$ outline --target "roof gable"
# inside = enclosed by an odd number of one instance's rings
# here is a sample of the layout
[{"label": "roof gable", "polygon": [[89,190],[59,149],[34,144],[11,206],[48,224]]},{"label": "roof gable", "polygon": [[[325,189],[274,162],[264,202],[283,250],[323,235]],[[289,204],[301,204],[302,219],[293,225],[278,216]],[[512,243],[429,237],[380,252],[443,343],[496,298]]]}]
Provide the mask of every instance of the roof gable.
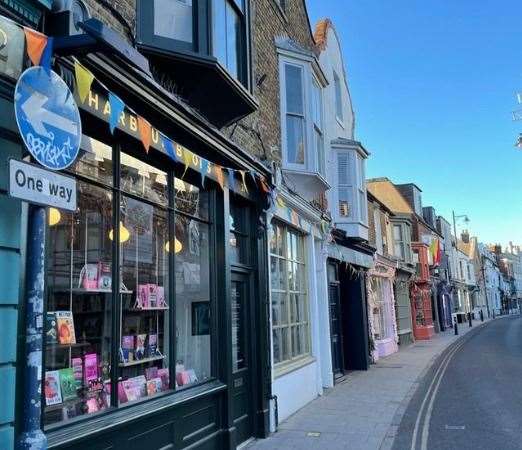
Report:
[{"label": "roof gable", "polygon": [[414,212],[408,203],[399,191],[391,181],[387,179],[377,179],[367,181],[367,188],[369,192],[385,204],[389,209],[395,213],[406,214],[413,214]]}]

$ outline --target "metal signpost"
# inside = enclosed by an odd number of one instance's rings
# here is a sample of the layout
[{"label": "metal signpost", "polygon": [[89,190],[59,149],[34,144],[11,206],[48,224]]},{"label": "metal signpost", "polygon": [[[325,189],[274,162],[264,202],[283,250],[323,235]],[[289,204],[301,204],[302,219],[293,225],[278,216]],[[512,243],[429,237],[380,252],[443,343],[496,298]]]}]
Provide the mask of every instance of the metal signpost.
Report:
[{"label": "metal signpost", "polygon": [[[18,442],[18,449],[44,450],[48,447],[46,437],[40,427],[41,422],[43,329],[44,296],[46,207],[41,205],[52,206],[73,211],[76,209],[76,183],[72,179],[21,161],[9,160],[9,195],[29,202],[28,227],[26,292],[26,341],[25,354],[26,368],[24,376],[23,422]],[[15,88],[14,104],[16,120],[23,140],[31,155],[43,166],[52,170],[61,170],[72,164],[78,155],[81,136],[81,124],[79,111],[72,94],[65,83],[56,73],[38,66],[27,69],[20,77]]]}]

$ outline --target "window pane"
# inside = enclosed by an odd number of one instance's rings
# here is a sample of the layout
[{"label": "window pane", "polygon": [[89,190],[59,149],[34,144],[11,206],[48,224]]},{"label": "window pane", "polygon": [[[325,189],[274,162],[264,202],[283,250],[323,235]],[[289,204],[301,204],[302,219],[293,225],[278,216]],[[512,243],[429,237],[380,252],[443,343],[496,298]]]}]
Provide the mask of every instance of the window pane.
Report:
[{"label": "window pane", "polygon": [[399,225],[394,225],[393,228],[393,236],[396,241],[402,241],[402,233],[401,226]]},{"label": "window pane", "polygon": [[324,150],[323,135],[316,129],[314,129],[315,145],[316,152],[317,158],[317,169],[320,174],[325,175],[325,157]]},{"label": "window pane", "polygon": [[244,284],[232,280],[231,287],[231,305],[232,327],[232,368],[234,372],[246,367],[245,349],[246,349],[245,322],[245,300]]},{"label": "window pane", "polygon": [[120,235],[122,312],[121,317],[121,332],[118,397],[120,404],[134,401],[160,393],[170,388],[168,373],[170,348],[168,310],[170,305],[168,281],[168,223],[166,211],[123,195],[120,212],[121,216]]},{"label": "window pane", "polygon": [[125,192],[133,194],[164,206],[168,205],[167,182],[166,173],[127,154],[121,152],[121,189]]},{"label": "window pane", "polygon": [[304,116],[303,84],[302,79],[302,68],[293,65],[285,64],[286,104],[286,112],[289,113]]},{"label": "window pane", "polygon": [[321,89],[319,85],[315,79],[313,79],[312,90],[312,100],[313,120],[318,129],[322,131],[322,94]]},{"label": "window pane", "polygon": [[282,361],[281,348],[281,330],[279,329],[273,329],[272,334],[272,344],[273,352],[274,364],[276,364]]},{"label": "window pane", "polygon": [[287,154],[288,162],[292,164],[304,164],[305,158],[304,128],[304,120],[302,117],[298,116],[287,115],[286,119],[287,147]]},{"label": "window pane", "polygon": [[75,173],[100,182],[109,186],[111,186],[113,182],[112,148],[102,142],[86,136],[82,136],[80,152],[78,157],[75,161],[67,170]]},{"label": "window pane", "polygon": [[241,18],[232,5],[229,0],[214,0],[213,5],[213,49],[214,55],[223,66],[226,67],[230,74],[236,78],[241,78],[241,64],[243,36]]},{"label": "window pane", "polygon": [[336,73],[334,73],[334,82],[335,92],[336,114],[338,118],[342,120],[343,118],[343,113],[342,96],[340,79]]},{"label": "window pane", "polygon": [[176,285],[176,358],[176,384],[181,387],[204,381],[211,376],[211,340],[209,253],[209,225],[178,214],[176,218],[175,234],[180,244],[176,250],[176,263],[175,267]]},{"label": "window pane", "polygon": [[112,261],[112,247],[109,235],[112,224],[112,192],[78,181],[77,211],[73,214],[50,208],[48,221],[49,231],[46,278],[47,295],[45,333],[45,359],[46,363],[44,379],[44,424],[49,424],[96,412],[107,408],[110,403],[110,385],[112,301],[111,265]]},{"label": "window pane", "polygon": [[192,0],[154,0],[154,34],[160,36],[185,42],[193,43],[193,15]]},{"label": "window pane", "polygon": [[175,205],[176,211],[184,213],[201,219],[207,222],[209,215],[209,201],[208,192],[200,190],[199,188],[182,180],[175,178]]},{"label": "window pane", "polygon": [[227,45],[227,61],[226,66],[230,74],[235,78],[239,78],[240,57],[241,53],[240,49],[241,37],[241,22],[239,17],[233,8],[227,1],[226,10]]}]

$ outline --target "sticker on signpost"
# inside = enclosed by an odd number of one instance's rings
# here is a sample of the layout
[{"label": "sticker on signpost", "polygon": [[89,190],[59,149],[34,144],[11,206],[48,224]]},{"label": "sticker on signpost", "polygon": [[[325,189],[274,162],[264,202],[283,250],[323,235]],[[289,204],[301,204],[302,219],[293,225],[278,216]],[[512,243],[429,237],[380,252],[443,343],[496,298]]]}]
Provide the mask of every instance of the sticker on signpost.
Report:
[{"label": "sticker on signpost", "polygon": [[48,169],[57,170],[65,169],[75,161],[79,151],[82,131],[79,110],[71,92],[60,76],[53,71],[48,71],[39,66],[28,69],[22,73],[15,87],[15,114],[17,123],[24,142],[32,156],[42,165]]}]

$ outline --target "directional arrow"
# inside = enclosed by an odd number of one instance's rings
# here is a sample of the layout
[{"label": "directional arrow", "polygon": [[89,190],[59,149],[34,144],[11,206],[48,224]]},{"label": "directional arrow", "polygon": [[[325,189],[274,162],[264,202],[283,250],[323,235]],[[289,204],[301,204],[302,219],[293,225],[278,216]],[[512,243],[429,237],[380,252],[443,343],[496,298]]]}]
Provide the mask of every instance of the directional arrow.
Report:
[{"label": "directional arrow", "polygon": [[47,96],[37,91],[33,91],[31,95],[21,106],[21,108],[36,133],[46,136],[48,136],[48,132],[43,123],[45,123],[72,135],[76,135],[78,130],[78,125],[65,117],[59,115],[44,108],[44,106],[49,99]]}]

